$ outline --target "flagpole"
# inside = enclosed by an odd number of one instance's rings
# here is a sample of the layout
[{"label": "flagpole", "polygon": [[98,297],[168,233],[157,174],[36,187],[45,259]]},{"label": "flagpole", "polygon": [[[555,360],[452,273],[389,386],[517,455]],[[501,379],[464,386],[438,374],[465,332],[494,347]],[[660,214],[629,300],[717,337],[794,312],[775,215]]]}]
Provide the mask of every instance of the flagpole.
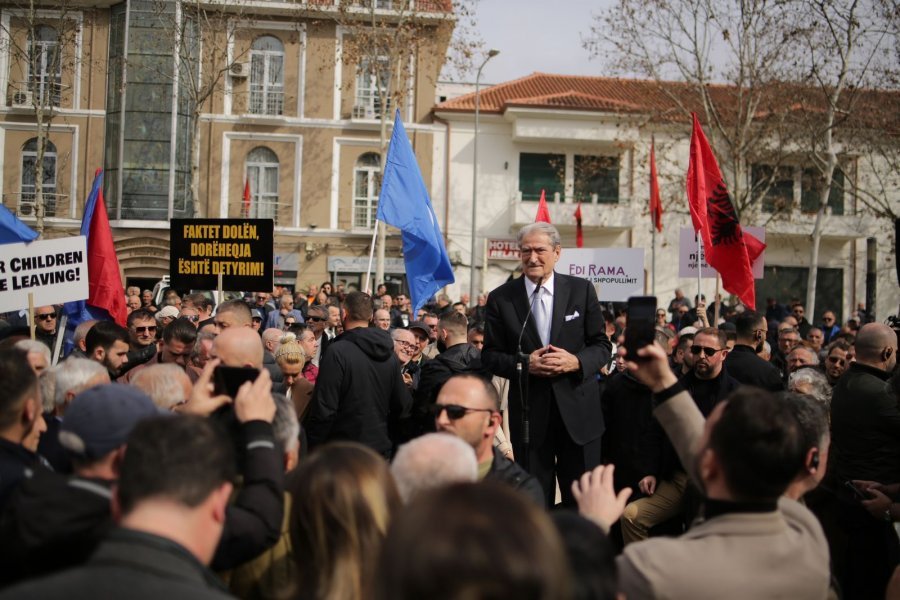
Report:
[{"label": "flagpole", "polygon": [[367,268],[364,289],[364,293],[369,294],[370,276],[373,262],[376,239],[379,227],[378,226],[378,220],[376,219],[375,225],[373,228],[373,234],[370,249],[369,259]]},{"label": "flagpole", "polygon": [[701,289],[702,261],[702,237],[698,232],[696,233],[697,241],[697,248],[698,246],[697,255],[697,286],[698,284],[696,301],[698,301],[702,298]]},{"label": "flagpole", "polygon": [[652,236],[651,241],[652,246],[651,251],[651,295],[656,296],[656,283],[655,278],[656,272],[655,249],[656,229],[655,224],[652,224],[651,227]]},{"label": "flagpole", "polygon": [[720,303],[718,299],[720,292],[720,286],[721,278],[719,273],[717,273],[716,278],[716,286],[714,300],[714,321],[713,326],[717,326],[720,313]]}]

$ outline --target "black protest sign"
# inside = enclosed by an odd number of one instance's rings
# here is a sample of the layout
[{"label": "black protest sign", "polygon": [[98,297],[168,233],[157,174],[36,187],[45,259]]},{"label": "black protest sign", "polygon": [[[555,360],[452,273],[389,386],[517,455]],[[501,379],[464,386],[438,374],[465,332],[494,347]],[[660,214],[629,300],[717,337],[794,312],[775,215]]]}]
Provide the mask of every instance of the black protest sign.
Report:
[{"label": "black protest sign", "polygon": [[220,273],[224,290],[253,292],[258,291],[271,291],[273,287],[274,223],[273,219],[171,219],[170,284],[175,289],[217,289]]}]

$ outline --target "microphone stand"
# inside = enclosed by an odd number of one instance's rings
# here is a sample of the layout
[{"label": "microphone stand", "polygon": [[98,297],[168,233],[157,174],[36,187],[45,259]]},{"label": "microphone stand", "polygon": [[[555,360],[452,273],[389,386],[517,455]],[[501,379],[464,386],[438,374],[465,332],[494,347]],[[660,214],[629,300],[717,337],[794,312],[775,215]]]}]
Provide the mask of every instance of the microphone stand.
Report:
[{"label": "microphone stand", "polygon": [[519,394],[522,405],[522,421],[523,431],[522,440],[523,456],[518,461],[527,472],[530,468],[530,410],[528,376],[527,370],[529,362],[529,355],[522,352],[522,341],[526,327],[533,312],[534,302],[538,297],[541,287],[537,287],[533,293],[528,313],[525,318],[517,340],[516,366]]}]

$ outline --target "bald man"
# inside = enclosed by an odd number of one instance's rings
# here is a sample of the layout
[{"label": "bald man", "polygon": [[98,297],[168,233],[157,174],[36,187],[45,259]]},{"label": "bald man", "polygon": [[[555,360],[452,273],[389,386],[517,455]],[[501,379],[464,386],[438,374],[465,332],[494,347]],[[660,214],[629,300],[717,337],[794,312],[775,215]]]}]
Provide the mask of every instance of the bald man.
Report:
[{"label": "bald man", "polygon": [[[834,387],[831,411],[832,443],[832,460],[828,463],[835,490],[843,491],[842,482],[856,480],[883,482],[900,482],[900,407],[887,382],[896,366],[898,342],[896,333],[887,325],[869,322],[860,329],[855,340],[856,362],[852,363]],[[900,544],[888,516],[880,520],[873,517],[847,492],[843,502],[837,502],[839,531],[826,531],[832,546],[834,570],[847,598],[882,598],[893,567],[900,556]]]},{"label": "bald man", "polygon": [[211,351],[211,357],[220,359],[222,365],[233,367],[253,367],[259,369],[263,368],[264,351],[262,342],[259,335],[253,330],[248,326],[239,326],[226,328],[214,340]]}]

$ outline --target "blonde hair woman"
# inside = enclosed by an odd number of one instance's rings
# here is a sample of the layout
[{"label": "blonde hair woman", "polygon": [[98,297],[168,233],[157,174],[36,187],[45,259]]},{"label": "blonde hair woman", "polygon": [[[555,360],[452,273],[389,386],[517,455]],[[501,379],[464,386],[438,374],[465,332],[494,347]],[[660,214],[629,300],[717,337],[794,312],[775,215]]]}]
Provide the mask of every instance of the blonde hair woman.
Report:
[{"label": "blonde hair woman", "polygon": [[366,447],[352,442],[335,442],[318,447],[298,468],[290,492],[294,500],[291,518],[291,537],[298,570],[298,589],[295,597],[305,600],[333,599],[358,600],[371,597],[376,563],[381,545],[391,519],[402,503],[385,459]]},{"label": "blonde hair woman", "polygon": [[282,372],[287,395],[293,402],[299,419],[302,421],[309,406],[314,386],[302,376],[302,371],[308,358],[294,333],[288,333],[281,338],[279,344],[274,353],[275,360]]}]

